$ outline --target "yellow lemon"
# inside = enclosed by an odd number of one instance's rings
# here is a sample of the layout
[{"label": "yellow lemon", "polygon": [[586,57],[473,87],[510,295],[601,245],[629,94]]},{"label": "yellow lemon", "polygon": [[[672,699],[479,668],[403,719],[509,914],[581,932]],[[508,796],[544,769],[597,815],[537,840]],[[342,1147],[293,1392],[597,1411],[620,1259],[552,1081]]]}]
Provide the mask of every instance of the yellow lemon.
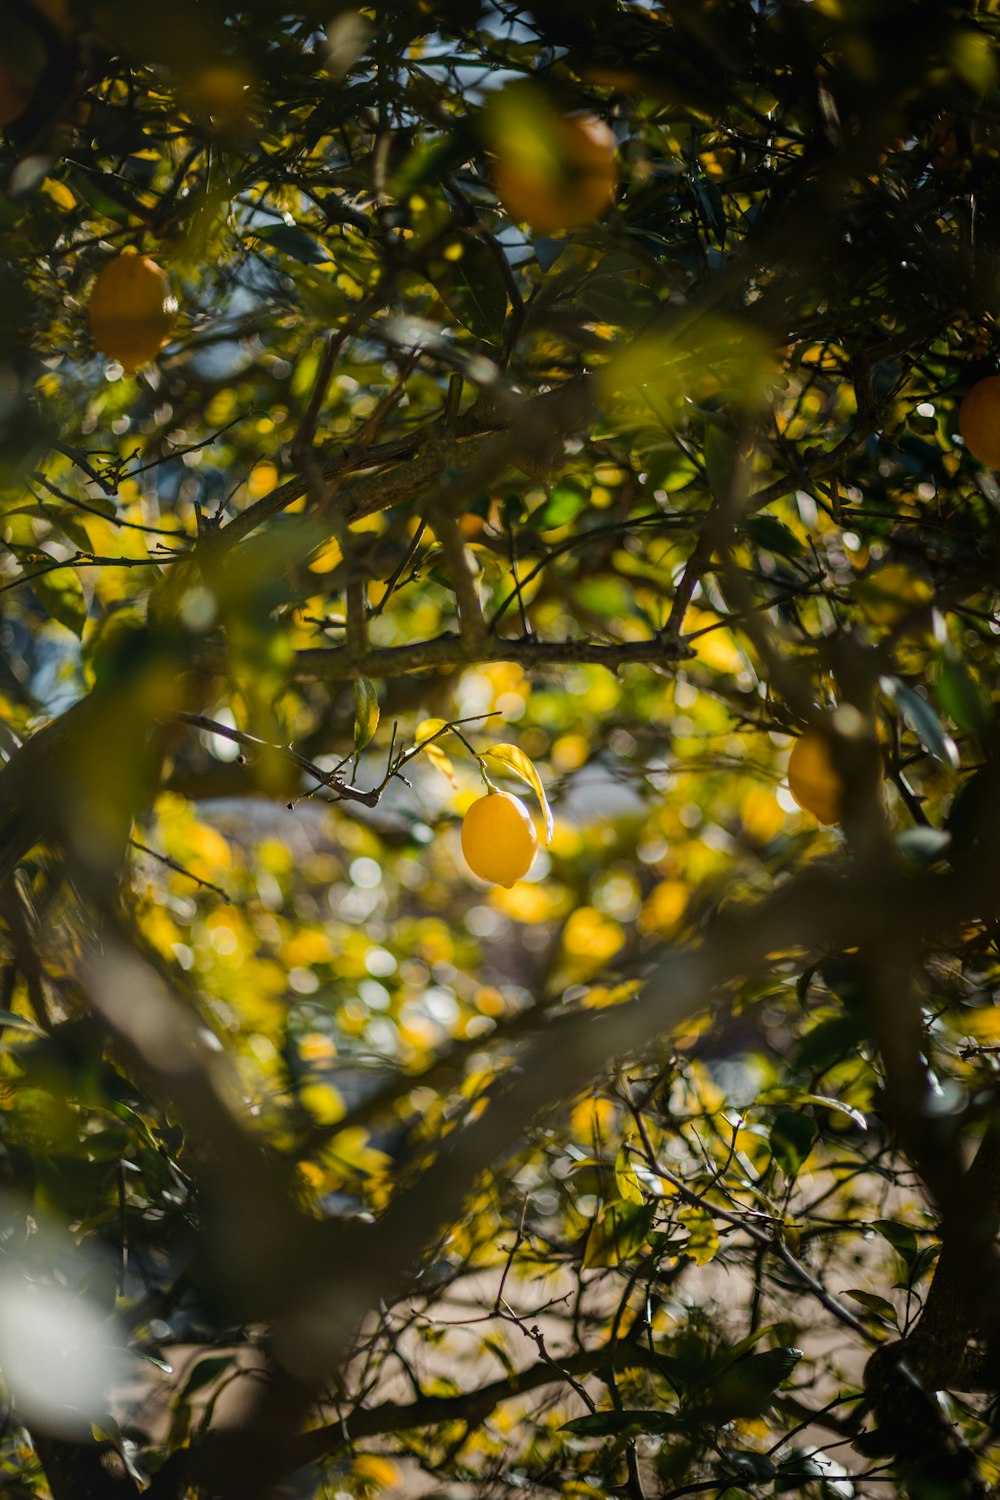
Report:
[{"label": "yellow lemon", "polygon": [[844,788],[843,780],[834,767],[829,740],[822,732],[811,729],[803,733],[792,748],[787,767],[788,786],[792,797],[798,806],[813,815],[821,823],[827,825],[837,823],[840,819]]},{"label": "yellow lemon", "polygon": [[971,388],[961,403],[958,421],[960,433],[969,452],[982,463],[994,469],[1000,468],[1000,375],[994,375],[981,380]]},{"label": "yellow lemon", "polygon": [[89,319],[94,342],[100,351],[119,361],[128,374],[153,359],[170,335],[177,309],[167,276],[155,261],[127,250],[102,268],[92,288],[89,305]]},{"label": "yellow lemon", "polygon": [[530,870],[537,847],[537,836],[528,809],[519,798],[503,792],[492,792],[476,800],[468,809],[462,823],[461,840],[463,853],[471,870],[482,879],[510,888]]},{"label": "yellow lemon", "polygon": [[613,203],[617,181],[614,135],[607,124],[591,114],[556,117],[551,123],[545,139],[534,140],[529,132],[522,132],[498,144],[493,183],[499,200],[511,219],[523,221],[542,234],[552,234],[582,226],[595,220]]}]

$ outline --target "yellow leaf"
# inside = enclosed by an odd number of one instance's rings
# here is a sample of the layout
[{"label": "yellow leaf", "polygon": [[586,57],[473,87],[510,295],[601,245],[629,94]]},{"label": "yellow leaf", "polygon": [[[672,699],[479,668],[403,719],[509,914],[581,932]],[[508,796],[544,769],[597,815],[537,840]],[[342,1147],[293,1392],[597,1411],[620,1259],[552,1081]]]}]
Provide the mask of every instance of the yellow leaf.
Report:
[{"label": "yellow leaf", "polygon": [[335,536],[324,543],[308,565],[310,571],[319,574],[331,572],[343,561],[343,552],[339,541]]},{"label": "yellow leaf", "polygon": [[300,1092],[300,1101],[319,1124],[332,1124],[343,1118],[346,1108],[342,1096],[332,1085],[324,1083],[311,1083],[302,1088]]},{"label": "yellow leaf", "polygon": [[658,883],[646,900],[639,914],[638,925],[643,933],[664,934],[673,930],[681,919],[687,909],[689,898],[689,889],[684,882],[674,879],[667,879]]},{"label": "yellow leaf", "polygon": [[421,747],[432,765],[447,778],[453,787],[457,784],[451,760],[441,748],[439,742],[433,741],[433,737],[449,727],[446,720],[433,718],[422,721],[416,730],[415,741],[416,746]]},{"label": "yellow leaf", "polygon": [[583,1260],[583,1269],[618,1265],[631,1256],[644,1244],[649,1230],[652,1216],[651,1210],[633,1203],[620,1202],[607,1205],[591,1225],[587,1238]]},{"label": "yellow leaf", "polygon": [[503,743],[494,746],[485,752],[485,756],[496,761],[527,783],[535,793],[539,801],[545,819],[546,829],[546,844],[550,843],[554,832],[554,820],[543,785],[533,762],[518,746]]},{"label": "yellow leaf", "polygon": [[683,1251],[700,1267],[706,1265],[714,1259],[719,1249],[719,1239],[714,1220],[708,1211],[699,1207],[689,1207],[681,1210],[677,1215],[678,1221],[688,1227],[689,1237]]},{"label": "yellow leaf", "polygon": [[415,744],[419,747],[449,727],[446,720],[439,718],[430,718],[421,722],[416,729],[415,737]]},{"label": "yellow leaf", "polygon": [[628,1203],[641,1204],[645,1201],[628,1149],[628,1138],[621,1143],[616,1156],[614,1169],[616,1185],[621,1198]]},{"label": "yellow leaf", "polygon": [[76,207],[77,201],[75,196],[69,188],[62,182],[47,176],[42,183],[42,190],[60,207],[70,212]]}]

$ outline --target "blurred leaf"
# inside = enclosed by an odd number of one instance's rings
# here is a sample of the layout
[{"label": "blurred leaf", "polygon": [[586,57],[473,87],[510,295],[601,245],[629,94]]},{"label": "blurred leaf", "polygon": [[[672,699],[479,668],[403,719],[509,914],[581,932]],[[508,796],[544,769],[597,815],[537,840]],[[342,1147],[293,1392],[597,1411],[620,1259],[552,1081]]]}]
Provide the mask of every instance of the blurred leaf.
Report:
[{"label": "blurred leaf", "polygon": [[794,1176],[808,1157],[818,1133],[815,1121],[805,1113],[793,1111],[783,1111],[773,1121],[769,1135],[771,1151],[787,1176]]},{"label": "blurred leaf", "polygon": [[426,183],[439,181],[442,175],[460,163],[462,156],[468,149],[468,143],[456,133],[421,137],[411,149],[390,179],[389,190],[394,197],[403,199],[420,190]]},{"label": "blurred leaf", "polygon": [[588,495],[581,485],[571,479],[561,481],[553,488],[545,502],[530,515],[529,524],[532,530],[543,532],[556,529],[570,524],[577,518],[588,502]]},{"label": "blurred leaf", "polygon": [[635,1204],[642,1204],[645,1200],[629,1153],[627,1140],[623,1140],[617,1152],[614,1169],[616,1185],[622,1200]]},{"label": "blurred leaf", "polygon": [[712,494],[720,502],[724,500],[733,481],[734,467],[737,459],[735,443],[731,433],[717,421],[706,424],[704,444],[704,459]]},{"label": "blurred leaf", "polygon": [[765,1453],[728,1447],[722,1447],[722,1452],[728,1466],[736,1471],[742,1480],[751,1484],[765,1484],[773,1480],[777,1471],[774,1461]]},{"label": "blurred leaf", "polygon": [[87,618],[87,607],[81,580],[72,567],[63,567],[44,573],[40,573],[30,578],[31,588],[52,617],[78,637],[82,637]]},{"label": "blurred leaf", "polygon": [[989,698],[959,655],[947,649],[939,655],[935,670],[935,691],[942,708],[963,732],[979,734],[989,725],[992,715],[992,707]]},{"label": "blurred leaf", "polygon": [[11,1029],[28,1031],[39,1036],[45,1035],[41,1029],[31,1020],[5,1009],[0,1009],[0,1029]]},{"label": "blurred leaf", "polygon": [[792,1347],[783,1347],[748,1356],[720,1374],[713,1383],[709,1398],[710,1408],[716,1420],[730,1421],[736,1418],[751,1418],[759,1415],[769,1406],[774,1392],[781,1383],[789,1377],[802,1356],[802,1351]]},{"label": "blurred leaf", "polygon": [[680,1210],[677,1216],[677,1221],[688,1229],[688,1238],[684,1246],[684,1251],[699,1267],[709,1264],[715,1257],[718,1252],[720,1244],[716,1223],[709,1210],[694,1206],[689,1206]]},{"label": "blurred leaf", "polygon": [[619,1265],[630,1257],[645,1244],[652,1223],[654,1208],[626,1202],[617,1202],[606,1205],[593,1220],[587,1236],[582,1263],[584,1270]]},{"label": "blurred leaf", "polygon": [[306,265],[313,266],[329,261],[331,257],[320,243],[309,233],[295,225],[277,225],[272,227],[254,230],[255,237],[281,253]]},{"label": "blurred leaf", "polygon": [[897,704],[907,722],[925,749],[943,764],[955,769],[959,763],[958,750],[952,738],[945,732],[933,707],[916,691],[894,677],[885,677],[881,679],[881,687]]},{"label": "blurred leaf", "polygon": [[703,177],[700,172],[695,171],[690,174],[689,180],[696,199],[701,217],[715,238],[720,248],[725,247],[727,229],[724,200],[718,187],[712,182]]},{"label": "blurred leaf", "polygon": [[658,1410],[608,1410],[588,1414],[564,1423],[559,1430],[579,1436],[597,1437],[614,1436],[631,1433],[645,1433],[663,1435],[683,1429],[684,1421],[674,1414]]},{"label": "blurred leaf", "polygon": [[444,303],[459,322],[478,338],[494,346],[501,346],[508,305],[507,285],[495,256],[486,243],[477,236],[464,232],[455,236],[451,243],[460,254],[457,259],[436,263],[430,272],[430,278]]},{"label": "blurred leaf", "polygon": [[792,559],[802,556],[804,548],[792,531],[783,522],[772,516],[763,514],[750,518],[745,524],[745,529],[756,545],[784,557]]},{"label": "blurred leaf", "polygon": [[913,828],[904,829],[896,838],[896,846],[916,864],[927,866],[945,857],[951,843],[951,834],[946,830],[920,826]]},{"label": "blurred leaf", "polygon": [[857,1047],[858,1043],[867,1037],[867,1028],[859,1012],[825,1018],[817,1023],[803,1036],[795,1054],[795,1065],[801,1072],[822,1072]]},{"label": "blurred leaf", "polygon": [[566,248],[571,242],[565,239],[548,237],[541,235],[536,235],[533,240],[533,248],[540,267],[545,272],[551,269]]}]

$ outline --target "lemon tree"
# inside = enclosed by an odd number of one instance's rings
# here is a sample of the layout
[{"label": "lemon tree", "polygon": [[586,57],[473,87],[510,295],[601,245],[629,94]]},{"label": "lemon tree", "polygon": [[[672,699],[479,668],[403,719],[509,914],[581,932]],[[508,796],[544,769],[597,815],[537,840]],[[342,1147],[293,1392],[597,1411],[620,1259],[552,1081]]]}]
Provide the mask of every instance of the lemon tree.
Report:
[{"label": "lemon tree", "polygon": [[498,1493],[650,1497],[735,1493],[980,1498],[998,1484],[997,828],[1000,815],[997,381],[998,9],[990,0],[459,3],[224,8],[215,0],[13,0],[0,6],[0,1233],[0,1489],[33,1500]]}]

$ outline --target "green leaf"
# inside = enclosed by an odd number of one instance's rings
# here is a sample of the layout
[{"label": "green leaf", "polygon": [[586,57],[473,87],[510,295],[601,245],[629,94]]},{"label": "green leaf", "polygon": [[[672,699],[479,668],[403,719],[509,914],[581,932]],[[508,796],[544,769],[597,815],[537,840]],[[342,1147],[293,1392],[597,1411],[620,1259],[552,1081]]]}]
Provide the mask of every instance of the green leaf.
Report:
[{"label": "green leaf", "polygon": [[873,1222],[871,1227],[883,1238],[907,1261],[918,1253],[918,1243],[914,1232],[906,1225],[898,1221],[880,1219]]},{"label": "green leaf", "polygon": [[721,1451],[728,1465],[737,1471],[741,1479],[752,1484],[765,1484],[772,1480],[776,1473],[776,1464],[767,1454],[754,1451],[724,1447]]},{"label": "green leaf", "polygon": [[255,237],[277,251],[306,265],[316,265],[329,261],[331,257],[322,245],[309,233],[295,225],[277,225],[272,227],[255,231]]},{"label": "green leaf", "polygon": [[692,172],[689,179],[697,201],[700,216],[715,238],[720,248],[724,248],[727,230],[724,201],[719,188],[713,183],[702,176],[700,172]]},{"label": "green leaf", "polygon": [[684,1424],[677,1415],[658,1410],[641,1410],[612,1410],[595,1412],[574,1419],[562,1425],[561,1430],[575,1435],[596,1437],[620,1435],[628,1433],[645,1433],[663,1435],[682,1429]]},{"label": "green leaf", "polygon": [[896,1310],[892,1303],[883,1297],[860,1289],[848,1289],[844,1294],[863,1307],[869,1312],[893,1326],[897,1326],[898,1316]]},{"label": "green leaf", "polygon": [[959,755],[955,743],[943,728],[935,710],[920,694],[894,677],[881,678],[881,685],[886,694],[896,702],[906,721],[924,748],[943,765],[953,768],[959,765]]},{"label": "green leaf", "polygon": [[949,648],[939,656],[935,670],[935,688],[938,701],[943,709],[962,731],[979,734],[989,725],[992,715],[992,707],[988,696],[958,654]]},{"label": "green leaf", "polygon": [[233,1365],[234,1357],[231,1355],[211,1356],[198,1361],[193,1368],[177,1398],[183,1401],[218,1377],[222,1372]]},{"label": "green leaf", "polygon": [[452,239],[451,244],[461,252],[457,259],[434,263],[429,269],[429,278],[446,306],[459,323],[482,341],[494,346],[501,345],[508,306],[507,285],[495,256],[481,238],[463,231]]},{"label": "green leaf", "polygon": [[781,556],[792,559],[802,556],[804,548],[789,527],[776,518],[769,515],[759,515],[746,521],[745,530],[757,546]]},{"label": "green leaf", "polygon": [[797,1102],[806,1103],[813,1103],[846,1115],[862,1130],[867,1130],[868,1126],[866,1116],[860,1110],[832,1097],[813,1093],[796,1095]]},{"label": "green leaf", "polygon": [[737,459],[734,441],[730,432],[716,421],[709,424],[706,428],[704,443],[704,458],[710,487],[713,495],[717,501],[723,500],[733,480],[733,470]]},{"label": "green leaf", "polygon": [[732,1420],[737,1417],[750,1418],[760,1415],[767,1407],[775,1390],[791,1373],[802,1356],[802,1350],[790,1347],[784,1347],[749,1356],[721,1373],[712,1384],[710,1401],[712,1413],[716,1420]]},{"label": "green leaf", "polygon": [[461,163],[464,154],[468,153],[468,142],[454,134],[442,134],[421,138],[414,144],[390,179],[389,191],[394,198],[403,199],[416,192],[427,183],[439,181],[442,175]]},{"label": "green leaf", "polygon": [[823,1072],[857,1046],[867,1035],[865,1024],[859,1012],[829,1017],[819,1022],[803,1037],[795,1056],[796,1070],[807,1072]]},{"label": "green leaf", "polygon": [[542,782],[534,764],[520,748],[512,744],[501,743],[484,752],[485,756],[496,761],[528,784],[537,796],[545,819],[546,831],[546,843],[550,843],[554,830],[554,820]]},{"label": "green leaf", "polygon": [[81,639],[87,616],[87,608],[82,584],[76,571],[70,567],[62,567],[30,578],[31,587],[41,603],[55,620],[67,628],[77,637]]},{"label": "green leaf", "polygon": [[770,1129],[769,1142],[772,1153],[787,1176],[795,1176],[809,1155],[818,1133],[815,1121],[805,1113],[788,1110],[777,1115]]},{"label": "green leaf", "polygon": [[652,1223],[654,1206],[642,1206],[624,1202],[607,1204],[593,1221],[587,1236],[583,1259],[583,1269],[620,1265],[645,1244]]},{"label": "green leaf", "polygon": [[380,711],[377,693],[373,683],[366,678],[355,679],[356,708],[354,736],[355,751],[360,751],[371,741],[375,734],[379,723]]},{"label": "green leaf", "polygon": [[529,523],[531,529],[541,532],[552,530],[571,524],[588,504],[588,494],[580,484],[572,480],[564,480],[555,486],[544,503],[531,515]]}]

